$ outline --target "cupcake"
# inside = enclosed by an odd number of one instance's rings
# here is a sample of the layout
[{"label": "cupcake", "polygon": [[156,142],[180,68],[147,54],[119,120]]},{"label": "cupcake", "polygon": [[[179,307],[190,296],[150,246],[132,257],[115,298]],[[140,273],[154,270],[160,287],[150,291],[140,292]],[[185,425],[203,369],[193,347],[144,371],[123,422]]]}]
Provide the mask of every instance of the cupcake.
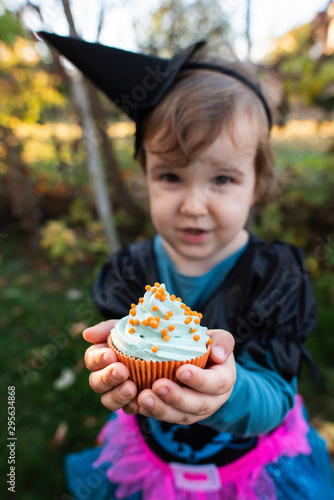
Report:
[{"label": "cupcake", "polygon": [[202,314],[192,310],[182,302],[181,298],[169,294],[164,284],[156,283],[152,286],[146,285],[144,296],[139,298],[138,304],[131,304],[129,315],[122,318],[111,332],[108,338],[108,346],[114,350],[119,361],[125,364],[128,368],[130,373],[129,378],[137,385],[138,391],[152,387],[153,382],[158,379],[164,377],[179,383],[176,374],[177,368],[183,364],[189,363],[204,368],[207,362],[211,348],[212,339],[207,335],[207,328],[201,325]]}]

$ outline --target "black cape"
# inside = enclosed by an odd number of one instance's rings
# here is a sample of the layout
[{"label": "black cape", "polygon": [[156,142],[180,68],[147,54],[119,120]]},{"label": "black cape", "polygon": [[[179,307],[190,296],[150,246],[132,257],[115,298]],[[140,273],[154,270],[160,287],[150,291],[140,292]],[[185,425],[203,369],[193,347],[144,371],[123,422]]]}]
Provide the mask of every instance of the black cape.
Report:
[{"label": "black cape", "polygon": [[[208,300],[203,303],[196,304],[196,309],[203,313],[202,324],[210,329],[226,329],[234,336],[236,342],[235,355],[237,360],[241,348],[245,347],[256,362],[267,367],[266,355],[269,349],[274,356],[278,372],[288,381],[298,374],[302,358],[307,358],[314,375],[316,370],[304,342],[316,324],[316,303],[312,290],[308,273],[305,268],[302,251],[295,246],[279,241],[268,243],[250,234],[250,239],[245,251],[230,272],[224,281]],[[102,268],[95,282],[93,290],[93,299],[101,314],[108,319],[118,319],[128,314],[131,303],[136,303],[143,294],[145,285],[160,281],[157,265],[153,249],[153,240],[145,240],[126,247],[115,253]]]},{"label": "black cape", "polygon": [[[306,358],[311,366],[312,372],[315,378],[318,373],[305,346],[304,342],[316,323],[316,305],[308,274],[305,268],[301,251],[294,246],[279,241],[269,244],[252,235],[245,251],[219,287],[205,302],[196,304],[195,309],[203,313],[202,324],[211,329],[224,329],[231,332],[236,341],[235,354],[236,360],[241,349],[246,348],[255,361],[267,367],[267,354],[270,350],[275,358],[277,371],[289,382],[299,371],[302,358]],[[153,248],[153,240],[146,240],[122,249],[113,255],[100,271],[95,283],[93,293],[95,303],[102,314],[107,318],[118,319],[128,314],[130,305],[143,295],[145,285],[157,281],[161,282]],[[195,458],[196,450],[214,441],[219,432],[207,426],[196,423],[190,426],[179,426],[174,438],[181,448],[191,445]],[[225,448],[214,455],[202,460],[194,459],[196,463],[213,463],[224,465],[237,459],[256,446],[256,437],[244,438],[240,436],[233,436],[232,441]],[[161,447],[150,430],[146,417],[138,414],[137,419],[147,445],[164,461],[188,462]],[[161,422],[164,433],[174,429],[175,425]]]}]

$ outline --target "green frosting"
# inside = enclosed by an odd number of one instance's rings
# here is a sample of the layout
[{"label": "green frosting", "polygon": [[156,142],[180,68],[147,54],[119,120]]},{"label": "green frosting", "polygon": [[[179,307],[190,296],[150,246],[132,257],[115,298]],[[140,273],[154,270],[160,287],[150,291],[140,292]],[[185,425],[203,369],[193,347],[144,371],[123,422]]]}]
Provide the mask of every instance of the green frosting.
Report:
[{"label": "green frosting", "polygon": [[[164,289],[163,294],[167,295],[163,301],[156,297],[157,292],[152,293],[153,287],[144,294],[143,301],[131,310],[134,314],[130,314],[119,321],[111,332],[111,336],[114,346],[124,354],[130,356],[148,361],[187,361],[202,355],[206,352],[208,339],[207,328],[195,323],[199,319],[197,315],[185,314],[184,304],[177,300],[171,300],[170,295],[165,289],[165,285],[161,284],[159,289]],[[157,329],[149,325],[143,325],[149,317],[155,318],[156,316],[160,318]],[[171,339],[164,341],[162,331],[166,328]],[[165,315],[170,311],[174,313],[165,320]],[[176,329],[169,331],[169,325],[174,325]],[[186,318],[191,318],[190,324],[185,323]],[[131,324],[131,320],[138,321],[137,325]],[[151,351],[154,346],[158,348],[156,352]],[[200,336],[199,340],[193,340],[196,335]],[[157,324],[154,318],[153,325]],[[191,332],[191,328],[197,332]]]}]

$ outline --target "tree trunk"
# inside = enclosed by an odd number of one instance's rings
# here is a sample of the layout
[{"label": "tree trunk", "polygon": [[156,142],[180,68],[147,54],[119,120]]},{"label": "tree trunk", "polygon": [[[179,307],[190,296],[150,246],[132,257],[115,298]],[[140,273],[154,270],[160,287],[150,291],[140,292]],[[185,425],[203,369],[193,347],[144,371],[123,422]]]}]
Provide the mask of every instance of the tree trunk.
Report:
[{"label": "tree trunk", "polygon": [[115,155],[112,146],[112,142],[106,131],[106,124],[103,110],[99,98],[98,94],[94,86],[88,81],[88,89],[94,117],[97,129],[102,140],[102,147],[106,161],[108,170],[107,177],[111,182],[113,205],[121,205],[125,212],[129,212],[129,206],[131,206],[130,197],[128,192],[122,180]]},{"label": "tree trunk", "polygon": [[[72,95],[76,99],[84,134],[85,144],[87,148],[87,155],[88,167],[92,182],[94,197],[98,215],[103,224],[104,230],[111,252],[113,252],[120,248],[120,240],[113,216],[113,212],[106,187],[106,183],[104,177],[103,164],[98,145],[95,137],[96,131],[92,109],[87,87],[78,70],[74,78],[72,70],[69,75],[73,92]],[[67,0],[62,0],[64,10],[70,29],[71,36],[77,36],[69,1]]]},{"label": "tree trunk", "polygon": [[102,222],[107,240],[110,247],[111,253],[120,248],[120,241],[117,228],[114,222],[113,212],[105,182],[103,168],[103,164],[96,138],[96,130],[90,101],[89,100],[87,88],[78,70],[75,77],[71,76],[71,83],[73,91],[73,95],[77,103],[83,128],[85,143],[87,150],[87,157],[88,167],[91,178],[96,206],[99,217]]},{"label": "tree trunk", "polygon": [[250,15],[251,9],[251,0],[247,0],[247,4],[246,21],[246,30],[247,50],[247,60],[250,60],[251,58],[251,46],[252,46],[250,33],[251,19],[251,13]]}]

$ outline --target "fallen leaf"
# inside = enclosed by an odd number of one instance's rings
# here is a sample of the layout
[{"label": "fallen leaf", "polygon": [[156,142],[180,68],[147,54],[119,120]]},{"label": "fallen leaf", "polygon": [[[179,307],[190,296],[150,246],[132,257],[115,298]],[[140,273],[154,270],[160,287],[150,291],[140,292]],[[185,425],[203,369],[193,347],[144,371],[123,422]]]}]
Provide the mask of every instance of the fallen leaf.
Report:
[{"label": "fallen leaf", "polygon": [[63,421],[59,423],[59,424],[51,441],[51,445],[55,447],[56,447],[60,446],[63,442],[67,433],[68,429],[68,423],[64,421]]},{"label": "fallen leaf", "polygon": [[60,391],[66,389],[71,386],[72,386],[75,380],[75,376],[74,372],[70,369],[68,368],[64,368],[61,372],[60,376],[53,382],[53,388],[56,390]]},{"label": "fallen leaf", "polygon": [[70,329],[69,332],[72,337],[75,337],[82,334],[82,333],[88,326],[87,322],[81,321],[77,323],[75,323],[73,324]]}]

